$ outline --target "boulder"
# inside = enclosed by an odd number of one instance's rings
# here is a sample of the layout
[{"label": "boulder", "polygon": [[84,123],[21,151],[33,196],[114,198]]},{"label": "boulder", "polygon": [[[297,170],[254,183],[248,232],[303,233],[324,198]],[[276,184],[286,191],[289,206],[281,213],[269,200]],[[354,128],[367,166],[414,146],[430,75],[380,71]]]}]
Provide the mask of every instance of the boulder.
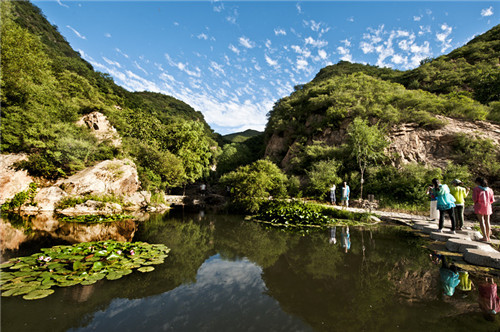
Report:
[{"label": "boulder", "polygon": [[34,200],[37,205],[39,211],[54,211],[55,207],[60,200],[69,195],[60,188],[56,186],[52,186],[50,187],[46,187],[39,190],[34,199]]},{"label": "boulder", "polygon": [[14,170],[13,165],[20,161],[27,160],[27,155],[23,154],[0,154],[0,205],[13,198],[18,193],[27,190],[31,182],[33,182],[33,178],[29,176],[27,171],[23,170]]},{"label": "boulder", "polygon": [[134,193],[139,189],[140,185],[136,168],[134,163],[128,159],[120,160],[106,160],[99,163],[92,167],[87,168],[65,179],[59,180],[56,185],[64,190],[68,195],[75,196],[81,196],[87,194],[92,194],[103,195],[112,194],[120,196],[126,196]]}]

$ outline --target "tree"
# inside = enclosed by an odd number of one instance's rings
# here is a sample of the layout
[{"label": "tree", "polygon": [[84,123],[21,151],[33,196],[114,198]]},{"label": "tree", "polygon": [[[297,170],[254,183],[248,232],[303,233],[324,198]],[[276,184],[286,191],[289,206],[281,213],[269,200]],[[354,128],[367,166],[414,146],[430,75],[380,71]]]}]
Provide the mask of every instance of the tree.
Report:
[{"label": "tree", "polygon": [[307,171],[308,181],[309,181],[308,186],[310,193],[319,198],[324,195],[333,184],[338,184],[341,180],[337,173],[340,166],[339,162],[335,160],[322,160],[313,164],[311,170]]},{"label": "tree", "polygon": [[269,196],[278,197],[282,197],[286,196],[286,187],[287,177],[275,164],[265,158],[264,160],[259,160],[249,165],[242,166],[232,172],[228,173],[221,177],[220,182],[231,187],[231,202],[249,212],[257,212],[262,202],[268,199]]},{"label": "tree", "polygon": [[368,121],[360,118],[355,118],[349,126],[347,130],[348,136],[347,144],[349,149],[351,152],[351,157],[354,157],[359,167],[361,177],[360,182],[360,198],[362,198],[363,192],[364,174],[367,167],[370,163],[378,161],[384,157],[384,149],[388,144],[383,132],[377,125],[369,126]]}]

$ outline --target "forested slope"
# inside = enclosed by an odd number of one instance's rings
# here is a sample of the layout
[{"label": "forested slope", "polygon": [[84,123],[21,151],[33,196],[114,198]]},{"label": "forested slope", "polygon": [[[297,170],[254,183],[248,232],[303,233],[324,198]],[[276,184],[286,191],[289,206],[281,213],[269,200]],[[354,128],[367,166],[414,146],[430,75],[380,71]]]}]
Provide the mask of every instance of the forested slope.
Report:
[{"label": "forested slope", "polygon": [[[49,23],[37,7],[26,1],[1,1],[1,45],[2,53],[1,62],[2,152],[24,152],[29,154],[29,159],[23,166],[34,175],[55,178],[68,175],[97,161],[116,157],[129,156],[135,160],[144,189],[163,189],[192,182],[208,174],[217,146],[212,131],[205,121],[202,114],[183,102],[162,94],[146,92],[130,92],[115,84],[110,76],[96,71],[74,51],[57,29]],[[88,129],[74,124],[81,116],[95,111],[105,114],[123,139],[122,147],[116,147],[108,142],[98,142]]]},{"label": "forested slope", "polygon": [[[419,67],[407,72],[341,61],[337,64],[323,68],[310,83],[297,86],[292,94],[278,101],[270,112],[266,132],[266,155],[279,164],[292,176],[298,176],[303,190],[311,194],[326,193],[330,182],[347,181],[351,183],[354,195],[358,195],[364,175],[368,191],[388,201],[405,203],[425,200],[424,188],[433,176],[448,178],[459,177],[466,180],[471,186],[473,176],[482,175],[494,182],[500,177],[500,126],[500,26],[496,27],[475,38],[462,47],[435,59],[425,59]],[[364,147],[360,144],[356,145],[356,139],[368,133],[385,135],[386,143],[380,142],[374,145],[383,150],[383,156],[374,150],[370,150],[368,136]],[[359,150],[367,154],[360,160]]]}]

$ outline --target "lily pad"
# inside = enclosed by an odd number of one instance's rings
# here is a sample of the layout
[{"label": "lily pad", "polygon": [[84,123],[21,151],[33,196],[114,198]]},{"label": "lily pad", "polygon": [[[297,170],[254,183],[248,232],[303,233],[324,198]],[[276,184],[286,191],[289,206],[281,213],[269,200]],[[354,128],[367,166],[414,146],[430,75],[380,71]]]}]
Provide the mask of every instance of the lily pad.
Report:
[{"label": "lily pad", "polygon": [[0,268],[5,268],[13,266],[16,263],[10,262],[5,262],[1,264],[0,263]]},{"label": "lily pad", "polygon": [[132,273],[137,268],[142,272],[149,272],[155,269],[150,265],[163,263],[169,249],[162,244],[152,245],[143,242],[131,243],[112,241],[96,241],[66,246],[57,246],[50,248],[43,248],[41,253],[37,253],[30,256],[15,258],[1,265],[0,281],[0,288],[3,296],[27,295],[26,299],[35,299],[50,295],[53,292],[40,292],[50,290],[55,287],[67,287],[79,284],[90,285],[102,279],[115,280]]},{"label": "lily pad", "polygon": [[33,291],[32,291],[27,294],[23,296],[23,299],[28,300],[34,300],[44,298],[54,293],[54,290],[50,289],[38,289]]}]

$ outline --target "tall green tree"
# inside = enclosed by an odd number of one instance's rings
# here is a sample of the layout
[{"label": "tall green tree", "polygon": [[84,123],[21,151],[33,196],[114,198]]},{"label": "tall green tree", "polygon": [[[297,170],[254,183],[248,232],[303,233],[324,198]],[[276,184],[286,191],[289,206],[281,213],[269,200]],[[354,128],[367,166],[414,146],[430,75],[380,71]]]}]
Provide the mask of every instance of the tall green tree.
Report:
[{"label": "tall green tree", "polygon": [[351,152],[351,157],[355,158],[360,171],[360,198],[363,198],[363,192],[364,176],[366,169],[370,164],[378,161],[384,158],[384,148],[389,144],[382,130],[376,125],[370,126],[367,120],[358,117],[354,119],[347,129],[348,137],[347,143],[348,147]]}]

